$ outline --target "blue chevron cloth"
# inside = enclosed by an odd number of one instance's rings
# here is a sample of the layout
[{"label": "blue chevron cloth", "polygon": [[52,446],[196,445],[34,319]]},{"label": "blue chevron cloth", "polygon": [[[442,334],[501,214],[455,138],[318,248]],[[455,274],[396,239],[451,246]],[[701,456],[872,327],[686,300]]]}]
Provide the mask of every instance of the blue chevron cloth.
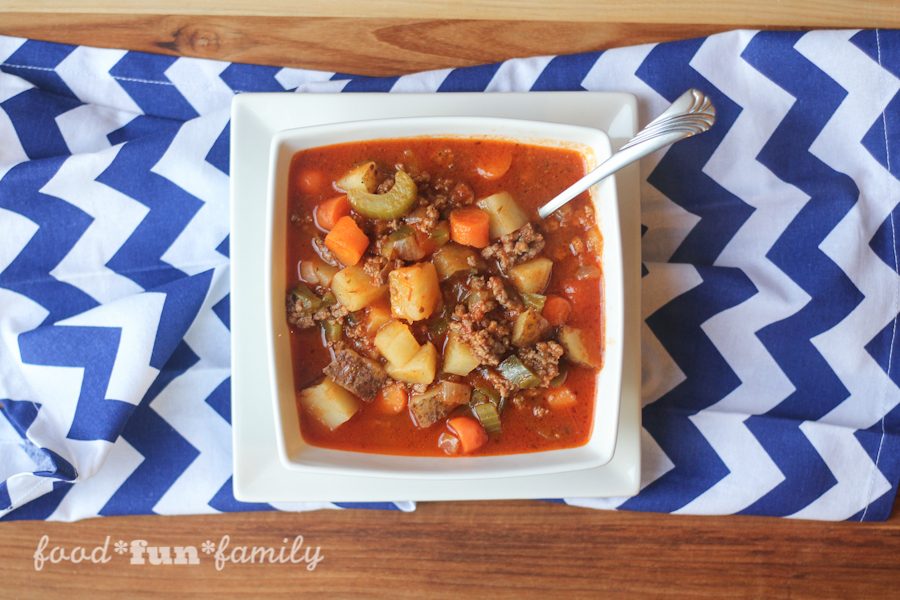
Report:
[{"label": "blue chevron cloth", "polygon": [[[753,32],[737,31],[701,39],[381,78],[190,59],[0,37],[0,518],[71,520],[101,515],[339,508],[333,504],[245,504],[232,495],[229,374],[228,203],[229,105],[234,94],[247,91],[343,92],[589,90],[629,91],[639,98],[642,123],[691,86],[710,93],[720,120],[711,132],[677,145],[642,162],[643,282],[643,491],[632,499],[565,499],[580,506],[700,514],[751,514],[834,520],[880,521],[889,515],[900,478],[900,391],[896,359],[900,280],[895,220],[900,216],[900,31]],[[413,504],[400,502],[366,506],[412,510]]]}]

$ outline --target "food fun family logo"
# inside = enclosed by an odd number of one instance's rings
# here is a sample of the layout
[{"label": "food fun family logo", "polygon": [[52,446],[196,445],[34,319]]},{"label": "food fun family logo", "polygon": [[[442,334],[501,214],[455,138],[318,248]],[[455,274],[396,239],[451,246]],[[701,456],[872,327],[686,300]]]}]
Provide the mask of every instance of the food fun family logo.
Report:
[{"label": "food fun family logo", "polygon": [[200,565],[204,562],[211,562],[219,572],[229,564],[282,564],[303,565],[307,571],[314,571],[325,558],[320,547],[307,545],[302,535],[283,539],[279,546],[253,546],[234,544],[228,534],[224,535],[216,542],[207,539],[198,546],[181,546],[155,545],[143,539],[118,540],[113,543],[110,536],[106,536],[104,543],[94,546],[78,546],[68,547],[52,544],[49,536],[45,534],[39,540],[33,556],[35,571],[42,571],[46,565],[65,563],[78,565],[83,563],[102,564],[127,560],[127,564],[152,567]]}]

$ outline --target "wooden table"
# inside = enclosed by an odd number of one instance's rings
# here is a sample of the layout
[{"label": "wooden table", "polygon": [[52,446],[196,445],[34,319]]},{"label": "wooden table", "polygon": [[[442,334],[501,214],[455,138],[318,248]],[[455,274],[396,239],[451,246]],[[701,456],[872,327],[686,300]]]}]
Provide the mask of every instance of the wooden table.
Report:
[{"label": "wooden table", "polygon": [[[594,511],[538,502],[425,503],[413,514],[360,511],[333,511],[299,514],[258,513],[192,517],[135,517],[91,520],[75,524],[13,523],[0,525],[0,595],[55,597],[90,595],[146,596],[156,592],[218,598],[225,594],[293,596],[301,592],[412,598],[467,595],[517,598],[528,594],[570,597],[683,595],[692,596],[888,597],[900,581],[900,516],[881,524],[821,523],[745,517],[691,517]],[[0,34],[238,61],[257,62],[375,75],[472,64],[518,56],[571,52],[702,35],[738,27],[900,27],[900,5],[897,1],[777,0],[715,2],[651,0],[569,0],[552,5],[548,0],[486,0],[457,3],[449,10],[440,0],[390,0],[378,6],[353,0],[221,0],[189,6],[179,0],[145,1],[137,11],[123,0],[0,0]],[[294,564],[226,564],[221,572],[208,559],[196,566],[129,566],[120,558],[107,564],[48,564],[36,574],[32,556],[43,534],[49,535],[51,545],[92,547],[105,541],[144,539],[151,545],[198,545],[230,534],[232,544],[280,548],[284,539],[303,534],[307,545],[320,546],[324,559],[313,572]]]}]

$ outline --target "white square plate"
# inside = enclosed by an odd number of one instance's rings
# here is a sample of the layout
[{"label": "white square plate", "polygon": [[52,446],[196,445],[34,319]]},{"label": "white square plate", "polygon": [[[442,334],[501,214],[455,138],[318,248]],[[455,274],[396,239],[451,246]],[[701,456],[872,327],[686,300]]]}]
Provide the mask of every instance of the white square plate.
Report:
[{"label": "white square plate", "polygon": [[480,479],[476,483],[462,478],[382,477],[369,474],[335,474],[316,470],[289,468],[280,458],[273,389],[269,383],[266,346],[269,323],[265,316],[265,263],[267,222],[265,205],[272,140],[282,129],[368,119],[419,116],[489,116],[537,120],[585,126],[608,131],[615,147],[636,131],[636,100],[628,94],[552,92],[519,94],[244,94],[235,98],[232,108],[231,139],[231,208],[232,412],[235,498],[245,501],[368,501],[611,496],[626,496],[638,492],[640,468],[640,260],[639,209],[637,169],[633,168],[616,176],[624,272],[624,317],[622,394],[617,426],[617,445],[612,459],[603,466],[583,470]]}]

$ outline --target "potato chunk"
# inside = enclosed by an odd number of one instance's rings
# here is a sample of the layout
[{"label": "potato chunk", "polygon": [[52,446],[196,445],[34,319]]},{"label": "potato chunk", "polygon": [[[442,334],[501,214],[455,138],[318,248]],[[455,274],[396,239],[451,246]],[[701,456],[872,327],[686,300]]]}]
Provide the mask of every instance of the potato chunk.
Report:
[{"label": "potato chunk", "polygon": [[444,349],[443,362],[443,371],[449,373],[462,376],[466,376],[481,363],[470,346],[459,338],[457,334],[450,332]]},{"label": "potato chunk", "polygon": [[351,393],[327,377],[319,384],[305,389],[300,392],[300,404],[304,410],[332,431],[350,419],[359,410],[359,402]]},{"label": "potato chunk", "polygon": [[370,161],[361,164],[353,168],[342,176],[336,183],[339,188],[346,192],[353,190],[363,190],[370,193],[375,191],[377,185],[376,166],[375,162]]},{"label": "potato chunk", "polygon": [[549,322],[535,310],[528,309],[517,316],[513,326],[512,343],[514,346],[522,348],[530,346],[541,340],[550,328]]},{"label": "potato chunk", "polygon": [[374,337],[383,325],[391,321],[390,305],[386,302],[378,302],[368,308],[366,319],[366,334],[370,337]]},{"label": "potato chunk", "polygon": [[490,238],[496,239],[523,227],[528,221],[527,215],[519,206],[508,192],[502,191],[477,201],[476,205],[487,212],[489,217]]},{"label": "potato chunk", "polygon": [[473,267],[469,264],[469,260],[478,261],[479,257],[475,250],[451,242],[438,250],[434,255],[432,260],[441,281],[448,279],[454,274],[461,271],[470,271]]},{"label": "potato chunk", "polygon": [[440,300],[441,296],[437,274],[435,267],[432,263],[421,263],[393,270],[389,275],[390,300],[392,315],[396,318],[401,318],[411,322],[426,319],[431,316]]},{"label": "potato chunk", "polygon": [[573,363],[590,368],[598,368],[598,362],[592,355],[584,339],[583,332],[579,329],[567,326],[562,326],[559,331],[559,340],[565,351],[565,357]]},{"label": "potato chunk", "polygon": [[435,378],[437,367],[438,354],[436,349],[432,343],[428,342],[422,346],[412,359],[402,366],[397,366],[389,363],[386,368],[387,373],[393,378],[400,381],[411,383],[430,384]]},{"label": "potato chunk", "polygon": [[339,303],[346,307],[348,311],[353,312],[373,304],[387,293],[387,286],[377,286],[361,267],[355,265],[347,267],[335,274],[332,280],[332,291]]},{"label": "potato chunk", "polygon": [[553,264],[551,260],[545,257],[538,257],[513,267],[509,271],[509,276],[516,288],[523,293],[533,293],[540,294],[545,290],[550,280]]},{"label": "potato chunk", "polygon": [[374,345],[382,355],[391,363],[398,366],[406,365],[419,351],[420,346],[411,332],[408,325],[396,320],[392,320],[380,328],[374,339]]}]

